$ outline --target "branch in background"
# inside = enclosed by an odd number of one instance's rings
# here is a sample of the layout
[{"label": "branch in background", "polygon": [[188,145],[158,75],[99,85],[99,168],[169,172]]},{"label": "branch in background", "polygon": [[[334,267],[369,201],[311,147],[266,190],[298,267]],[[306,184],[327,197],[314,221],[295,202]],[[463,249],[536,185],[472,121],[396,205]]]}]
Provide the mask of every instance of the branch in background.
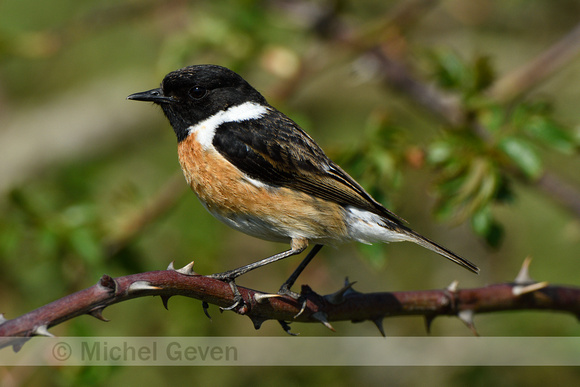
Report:
[{"label": "branch in background", "polygon": [[490,95],[495,99],[501,101],[510,101],[522,94],[539,85],[542,81],[551,76],[574,59],[580,54],[580,22],[566,35],[560,40],[535,58],[519,68],[497,80],[493,86],[489,90]]},{"label": "branch in background", "polygon": [[[459,97],[440,89],[418,77],[406,59],[406,50],[396,47],[405,47],[404,38],[399,33],[414,24],[438,2],[426,0],[416,0],[402,3],[383,19],[380,24],[360,33],[353,33],[336,12],[319,13],[326,19],[326,24],[334,27],[319,36],[351,50],[357,56],[370,63],[371,72],[376,71],[382,78],[386,86],[396,90],[444,120],[451,125],[456,126],[465,123],[468,113],[462,108]],[[580,51],[580,23],[563,38],[523,66],[497,80],[489,89],[489,96],[500,101],[508,101],[529,91],[551,76],[575,58]],[[536,186],[542,191],[580,219],[580,191],[549,171],[545,172],[536,182]],[[302,60],[301,76],[289,81],[288,90],[296,90],[299,81],[304,80],[303,74],[308,72],[309,65]],[[471,122],[475,133],[485,138],[487,134],[483,131],[479,122]],[[328,17],[334,17],[333,23],[328,21]],[[384,41],[377,41],[377,36]]]},{"label": "branch in background", "polygon": [[[376,26],[354,37],[354,32],[338,19],[336,10],[309,3],[280,2],[276,5],[286,12],[290,12],[304,20],[305,15],[319,15],[311,21],[313,25],[318,26],[316,30],[319,35],[351,46],[362,53],[373,46],[362,42],[370,41],[372,36],[382,35],[380,31],[384,31],[393,26],[402,29],[408,28],[437,3],[431,0],[415,0],[401,3],[383,20]],[[170,178],[153,198],[149,204],[133,217],[121,231],[106,242],[105,248],[110,256],[114,255],[122,249],[145,228],[170,209],[186,189],[182,175],[179,174]],[[458,101],[452,96],[432,88],[427,92],[431,95],[426,95],[422,84],[407,73],[404,67],[393,62],[383,68],[387,72],[390,67],[391,76],[387,77],[390,81],[392,86],[395,79],[399,79],[401,83],[400,87],[401,91],[412,90],[412,97],[430,109],[439,113],[457,123],[462,119]],[[300,59],[300,66],[293,76],[269,91],[269,95],[275,100],[284,101],[296,93],[302,83],[312,74],[322,72],[326,64],[320,63],[320,59],[306,55]],[[321,19],[327,20],[324,24]]]},{"label": "branch in background", "polygon": [[[420,79],[399,56],[401,51],[394,50],[389,42],[379,45],[372,41],[373,36],[395,35],[413,25],[438,2],[430,0],[415,0],[402,3],[398,6],[378,24],[360,33],[353,32],[342,22],[335,9],[308,9],[307,14],[315,14],[326,22],[322,23],[316,19],[312,21],[312,25],[323,25],[328,28],[318,32],[320,36],[346,46],[355,51],[362,57],[378,63],[379,72],[386,86],[406,95],[427,110],[442,118],[455,127],[465,122],[467,112],[463,111],[458,97]],[[490,95],[499,100],[505,100],[519,95],[535,86],[544,79],[550,76],[575,57],[580,49],[580,23],[566,36],[528,64],[499,79],[490,88]],[[145,227],[168,210],[175,202],[186,187],[179,176],[168,181],[163,189],[143,211],[134,218],[123,232],[108,243],[108,251],[112,254],[117,252]],[[559,203],[580,217],[580,194],[576,189],[548,171],[536,183],[538,187]],[[299,69],[291,78],[280,84],[269,93],[275,100],[286,100],[297,91],[301,83],[314,73],[321,72],[325,66],[317,59],[306,56],[301,58]],[[281,2],[278,6],[297,15],[304,13],[303,4]],[[476,121],[474,131],[481,136],[487,135]],[[316,5],[307,5],[312,8]],[[394,32],[387,34],[389,30]]]},{"label": "branch in background", "polygon": [[[380,65],[380,73],[384,80],[385,84],[408,96],[425,108],[439,116],[452,125],[457,125],[465,120],[467,113],[461,107],[459,99],[440,90],[415,76],[409,66],[391,55],[389,51],[380,46],[368,52]],[[516,96],[538,85],[540,81],[550,76],[566,63],[574,58],[580,49],[580,24],[563,39],[530,62],[534,65],[527,65],[503,78],[498,79],[490,88],[491,95],[503,99]],[[551,172],[547,171],[535,182],[537,187],[580,219],[580,192],[576,189]],[[485,136],[479,122],[471,122],[474,132],[481,136]],[[554,65],[542,67],[546,60],[554,61]]]},{"label": "branch in background", "polygon": [[[249,317],[257,330],[265,320],[278,320],[289,334],[288,322],[321,323],[333,331],[330,321],[372,321],[384,336],[382,320],[387,317],[417,315],[424,316],[428,330],[434,318],[438,316],[457,316],[476,334],[473,322],[474,314],[513,310],[548,310],[572,313],[580,317],[580,289],[566,286],[550,286],[545,282],[532,281],[528,273],[530,260],[526,259],[514,283],[497,284],[475,289],[459,289],[455,281],[447,289],[436,290],[370,293],[365,294],[355,291],[347,280],[344,287],[333,294],[322,296],[317,294],[306,285],[302,286],[301,301],[285,296],[273,295],[242,287],[238,287],[245,303],[235,311]],[[96,285],[53,302],[14,319],[7,320],[0,314],[0,336],[8,338],[0,341],[0,347],[13,346],[17,351],[24,342],[20,339],[38,335],[52,336],[47,329],[80,315],[88,314],[107,322],[101,313],[108,306],[135,298],[149,296],[161,296],[165,308],[170,297],[178,295],[194,298],[202,301],[206,312],[208,303],[227,308],[234,303],[234,296],[228,283],[199,275],[192,270],[193,262],[176,271],[171,263],[167,270],[142,273],[115,278],[104,275]]]},{"label": "branch in background", "polygon": [[404,64],[396,58],[390,56],[388,51],[382,47],[378,47],[366,53],[379,63],[379,73],[383,80],[386,86],[404,94],[429,111],[436,114],[444,119],[453,126],[457,126],[464,122],[466,112],[462,111],[459,98],[421,80],[412,73],[406,64]]},{"label": "branch in background", "polygon": [[580,194],[577,189],[565,181],[564,181],[549,171],[546,171],[536,182],[536,186],[556,200],[564,207],[572,211],[576,216],[580,218]]},{"label": "branch in background", "polygon": [[186,191],[187,186],[184,182],[183,177],[181,173],[176,173],[165,182],[160,190],[152,199],[149,203],[145,206],[125,224],[125,226],[105,243],[105,248],[109,256],[113,256],[125,247],[132,239],[141,234],[144,229],[149,225],[153,223],[160,217],[169,211]]}]

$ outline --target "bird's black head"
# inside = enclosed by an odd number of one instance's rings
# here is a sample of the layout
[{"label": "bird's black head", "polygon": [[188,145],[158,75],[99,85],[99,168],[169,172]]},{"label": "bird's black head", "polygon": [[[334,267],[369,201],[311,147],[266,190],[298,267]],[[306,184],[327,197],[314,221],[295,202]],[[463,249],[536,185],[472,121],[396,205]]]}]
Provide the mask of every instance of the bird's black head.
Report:
[{"label": "bird's black head", "polygon": [[210,117],[218,112],[246,102],[254,102],[267,105],[266,101],[262,95],[250,85],[240,76],[227,68],[215,65],[196,65],[186,67],[167,74],[163,80],[160,88],[130,95],[127,99],[142,101],[150,101],[160,105],[173,128],[180,142],[187,137],[187,128]]}]

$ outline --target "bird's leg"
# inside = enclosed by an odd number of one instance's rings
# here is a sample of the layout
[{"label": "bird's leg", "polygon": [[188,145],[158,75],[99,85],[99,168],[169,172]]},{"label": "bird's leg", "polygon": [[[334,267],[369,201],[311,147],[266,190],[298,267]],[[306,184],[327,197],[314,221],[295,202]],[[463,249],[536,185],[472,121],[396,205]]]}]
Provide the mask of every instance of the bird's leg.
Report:
[{"label": "bird's leg", "polygon": [[294,284],[298,277],[303,271],[306,267],[321,249],[324,245],[318,244],[312,248],[304,259],[287,280],[283,283],[278,292],[278,294],[287,295],[295,299],[299,299],[300,295],[296,293],[291,291],[290,289]]},{"label": "bird's leg", "polygon": [[[290,289],[294,284],[296,280],[306,267],[321,249],[324,245],[318,244],[314,246],[303,260],[290,276],[282,285],[276,295],[283,295],[288,296],[298,301],[302,298],[301,294],[296,293],[290,290]],[[305,298],[304,298],[299,312],[293,317],[296,318],[302,314],[306,310],[307,302]],[[285,322],[279,321],[282,325],[284,327]]]},{"label": "bird's leg", "polygon": [[225,272],[209,275],[208,277],[226,281],[230,281],[248,272],[269,264],[291,256],[299,254],[305,250],[308,244],[308,243],[304,238],[299,240],[292,240],[291,249],[253,263],[234,269]]},{"label": "bird's leg", "polygon": [[207,277],[224,281],[229,283],[234,294],[234,303],[232,306],[222,309],[229,310],[236,308],[243,300],[235,282],[236,278],[248,272],[266,265],[294,255],[300,254],[302,252],[308,247],[308,241],[303,238],[299,239],[292,239],[291,244],[291,249],[261,260],[235,269],[220,273],[209,275]]}]

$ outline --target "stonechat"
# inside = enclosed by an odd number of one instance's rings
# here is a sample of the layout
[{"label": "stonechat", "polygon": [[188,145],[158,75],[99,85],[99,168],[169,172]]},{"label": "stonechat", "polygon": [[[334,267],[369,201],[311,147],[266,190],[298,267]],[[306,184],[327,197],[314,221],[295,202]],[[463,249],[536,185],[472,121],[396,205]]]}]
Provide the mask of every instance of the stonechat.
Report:
[{"label": "stonechat", "polygon": [[289,243],[291,249],[242,267],[211,276],[230,282],[235,292],[235,278],[251,270],[302,252],[312,243],[313,248],[294,274],[280,289],[287,292],[298,275],[323,245],[351,241],[366,243],[410,241],[437,253],[475,273],[479,271],[477,266],[412,230],[399,217],[375,200],[350,176],[329,158],[310,136],[293,121],[270,105],[260,93],[235,72],[217,65],[194,65],[177,70],[166,75],[159,88],[130,95],[127,99],[153,102],[161,107],[177,136],[179,161],[186,180],[207,210],[219,220],[239,231],[264,240]]}]

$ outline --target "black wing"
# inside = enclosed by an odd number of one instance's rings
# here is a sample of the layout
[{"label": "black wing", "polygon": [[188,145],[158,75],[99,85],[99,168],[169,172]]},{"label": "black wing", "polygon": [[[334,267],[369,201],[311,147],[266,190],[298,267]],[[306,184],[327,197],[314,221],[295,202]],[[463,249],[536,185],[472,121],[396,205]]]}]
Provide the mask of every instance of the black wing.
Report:
[{"label": "black wing", "polygon": [[224,123],[217,128],[212,144],[221,155],[250,177],[269,185],[289,187],[319,198],[332,201],[344,206],[351,206],[369,211],[384,217],[401,226],[401,219],[377,202],[352,178],[343,170],[326,156],[320,147],[296,124],[280,112],[275,110],[258,120]]}]

